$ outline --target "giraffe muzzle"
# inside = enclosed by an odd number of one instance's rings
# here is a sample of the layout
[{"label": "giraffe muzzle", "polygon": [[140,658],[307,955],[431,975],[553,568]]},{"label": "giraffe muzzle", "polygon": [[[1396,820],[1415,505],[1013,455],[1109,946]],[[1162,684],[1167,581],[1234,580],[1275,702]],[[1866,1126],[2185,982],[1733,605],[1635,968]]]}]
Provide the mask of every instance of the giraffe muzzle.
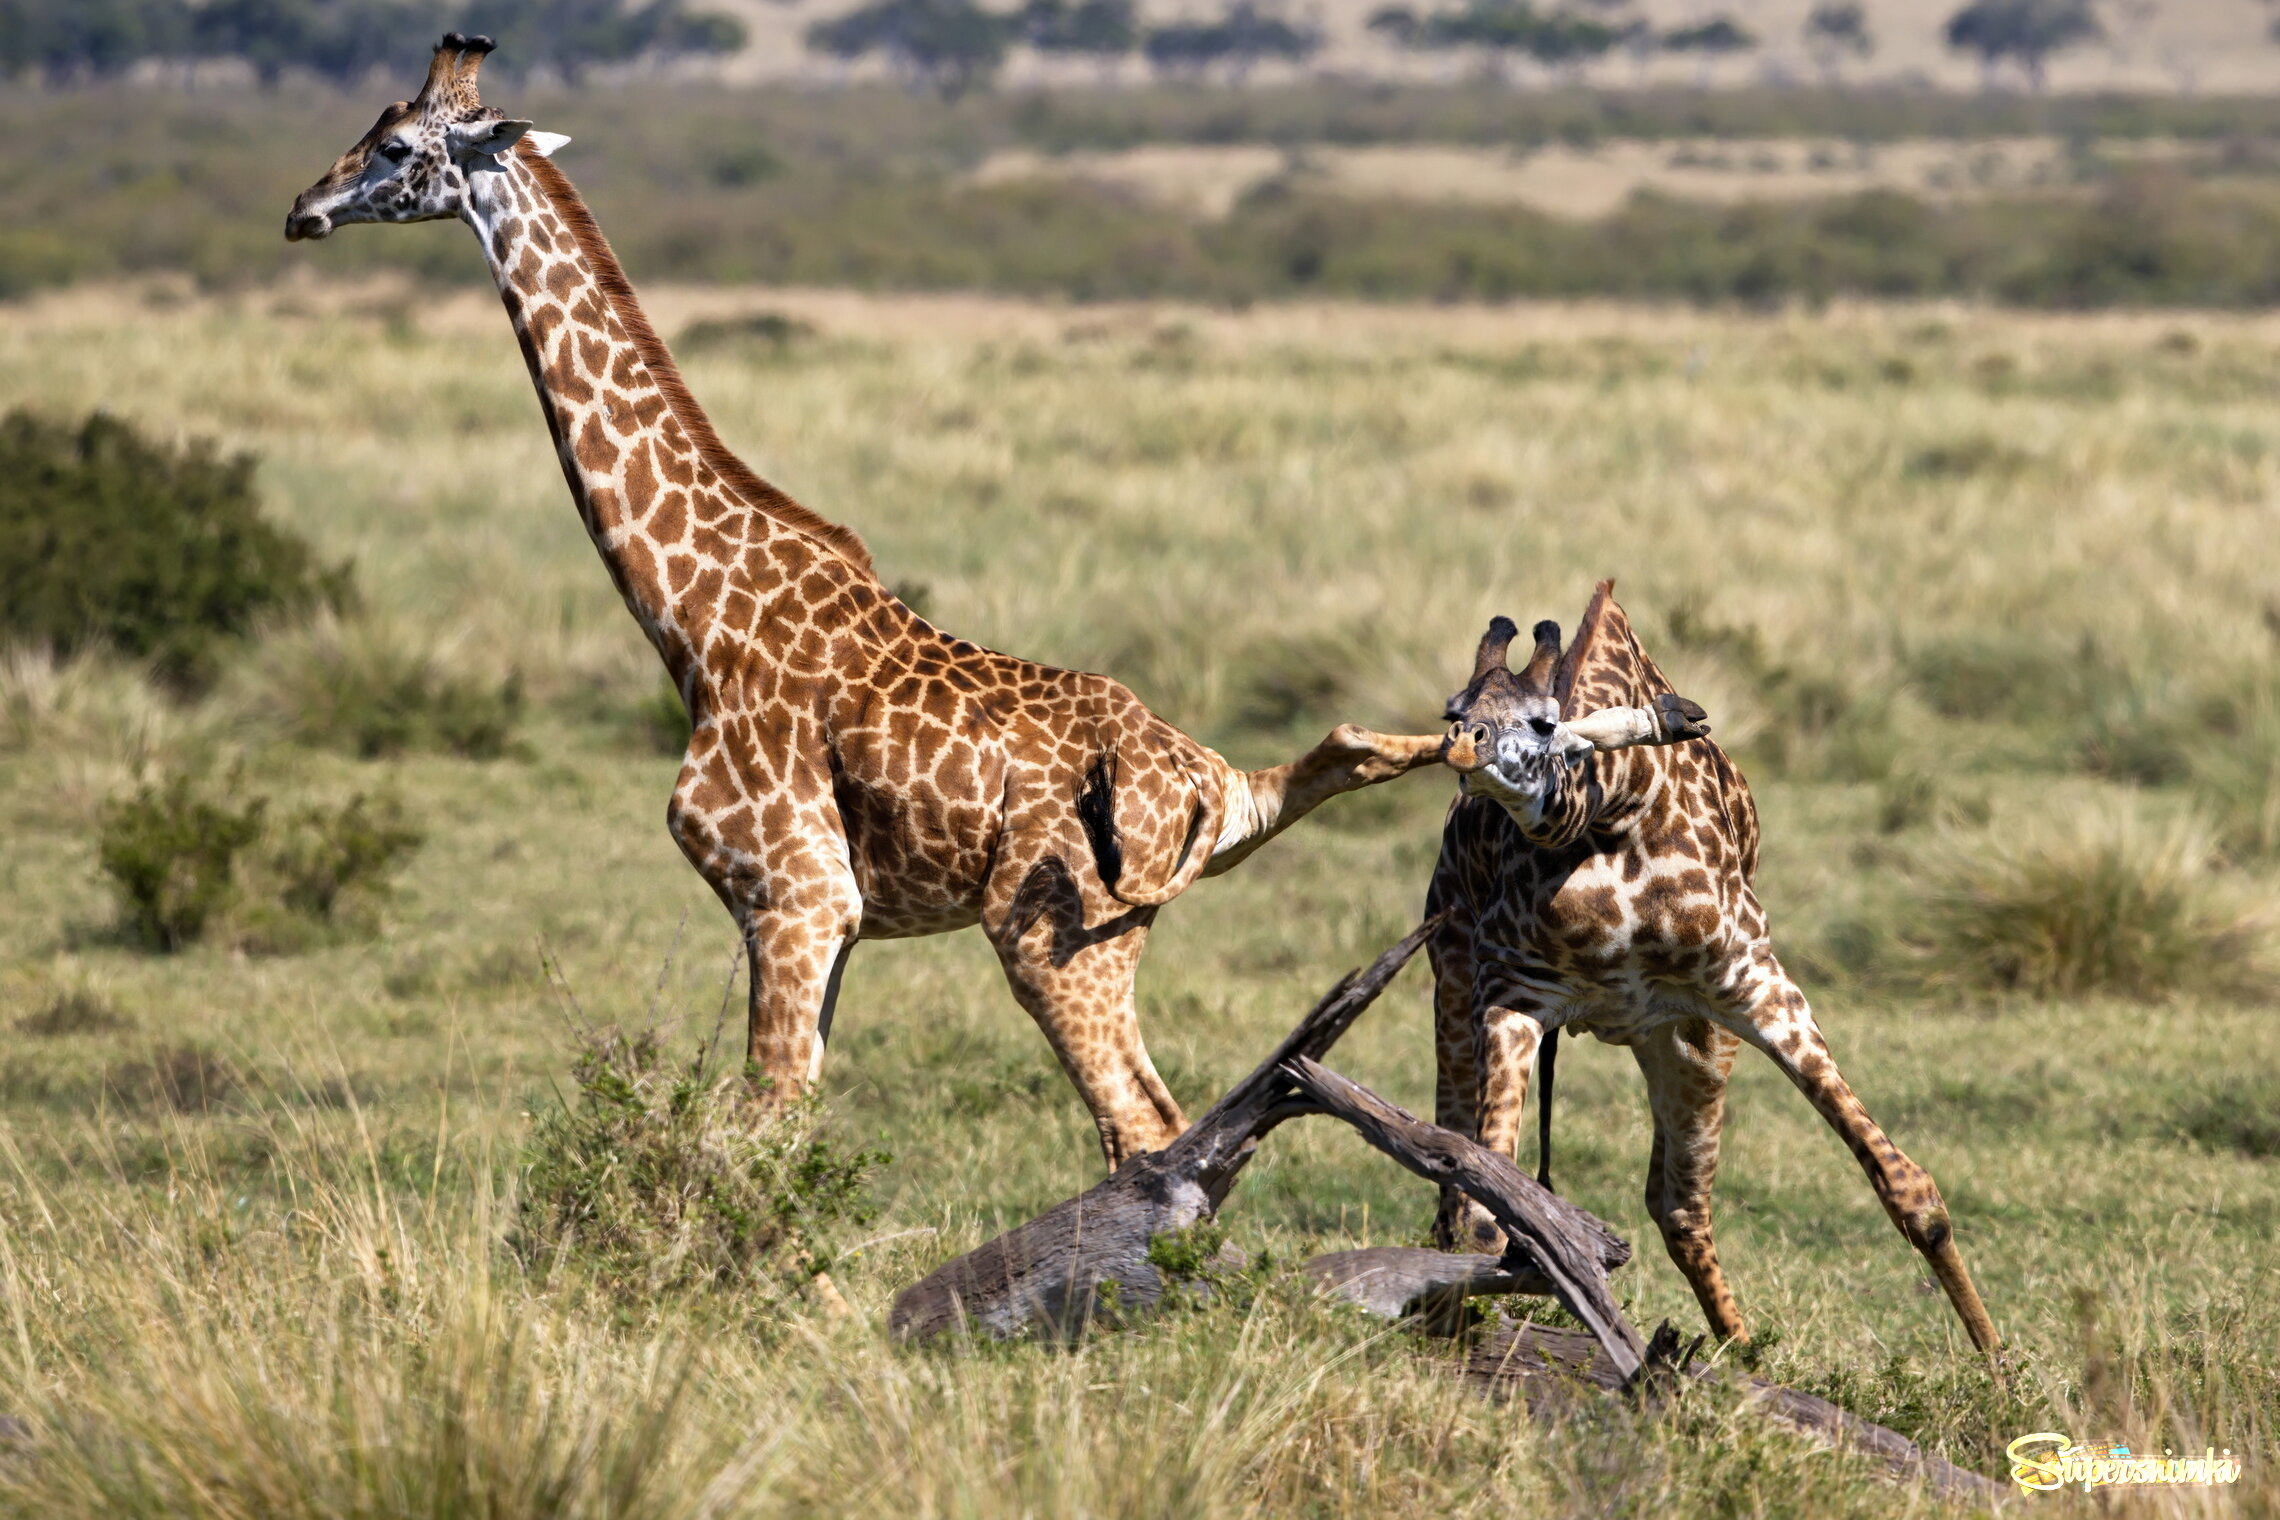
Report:
[{"label": "giraffe muzzle", "polygon": [[287,242],[323,239],[333,231],[333,224],[330,217],[320,213],[303,212],[297,206],[287,217],[284,232]]},{"label": "giraffe muzzle", "polygon": [[1462,774],[1483,769],[1494,757],[1492,735],[1485,724],[1460,722],[1452,726],[1442,745],[1441,759],[1446,765]]}]

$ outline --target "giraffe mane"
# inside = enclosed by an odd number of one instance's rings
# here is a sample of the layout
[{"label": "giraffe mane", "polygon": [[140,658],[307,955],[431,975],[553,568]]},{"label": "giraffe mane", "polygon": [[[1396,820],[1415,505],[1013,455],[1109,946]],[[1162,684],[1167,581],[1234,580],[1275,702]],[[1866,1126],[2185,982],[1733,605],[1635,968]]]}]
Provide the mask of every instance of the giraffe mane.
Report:
[{"label": "giraffe mane", "polygon": [[875,573],[871,556],[861,537],[849,527],[829,521],[769,483],[727,447],[688,388],[667,347],[648,320],[628,279],[593,215],[560,167],[541,156],[526,136],[518,146],[518,161],[530,174],[572,234],[594,273],[595,279],[670,408],[702,458],[747,505],[781,525],[816,541],[866,575]]}]

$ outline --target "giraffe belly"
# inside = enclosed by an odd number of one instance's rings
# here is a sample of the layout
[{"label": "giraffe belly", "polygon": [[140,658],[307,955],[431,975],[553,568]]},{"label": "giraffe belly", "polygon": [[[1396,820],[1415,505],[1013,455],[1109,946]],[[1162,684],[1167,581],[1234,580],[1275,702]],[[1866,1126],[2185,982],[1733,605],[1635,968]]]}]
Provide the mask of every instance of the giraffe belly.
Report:
[{"label": "giraffe belly", "polygon": [[1567,1018],[1557,1021],[1557,1026],[1576,1034],[1588,1033],[1604,1043],[1628,1046],[1646,1034],[1671,1023],[1687,1022],[1711,1016],[1713,1010],[1693,989],[1661,983],[1643,981],[1620,987],[1601,988],[1573,1003]]},{"label": "giraffe belly", "polygon": [[858,937],[865,939],[892,939],[920,937],[959,930],[979,924],[980,914],[977,909],[963,907],[946,909],[924,906],[884,906],[866,900]]}]

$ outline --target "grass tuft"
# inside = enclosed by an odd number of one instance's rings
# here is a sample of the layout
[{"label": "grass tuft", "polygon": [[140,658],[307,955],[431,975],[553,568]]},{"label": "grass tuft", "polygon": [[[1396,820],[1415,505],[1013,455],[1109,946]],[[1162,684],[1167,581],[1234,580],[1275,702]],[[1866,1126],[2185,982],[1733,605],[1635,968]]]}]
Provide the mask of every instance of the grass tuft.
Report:
[{"label": "grass tuft", "polygon": [[225,1057],[201,1044],[185,1043],[160,1048],[149,1057],[118,1064],[106,1074],[104,1086],[113,1097],[130,1107],[150,1109],[163,1108],[186,1114],[205,1114],[228,1106],[240,1095],[243,1085],[235,1065]]},{"label": "grass tuft", "polygon": [[781,1110],[763,1109],[748,1076],[719,1071],[705,1048],[684,1063],[669,1060],[656,1030],[630,1034],[611,1027],[589,1035],[572,1070],[572,1092],[537,1121],[530,1141],[513,1250],[540,1271],[570,1266],[617,1297],[638,1300],[696,1287],[738,1288],[748,1309],[770,1308],[830,1267],[833,1226],[875,1217],[866,1189],[870,1173],[889,1159],[883,1151],[840,1152],[823,1132],[820,1108],[812,1101]]},{"label": "grass tuft", "polygon": [[2189,992],[2250,996],[2273,986],[2266,921],[2241,909],[2232,887],[2213,870],[2205,826],[2190,818],[2163,824],[2147,821],[2132,807],[2077,815],[2061,826],[2014,840],[1980,834],[1952,842],[1929,920],[1936,961],[1944,977],[2040,996],[2076,996],[2099,993],[2151,998]]}]

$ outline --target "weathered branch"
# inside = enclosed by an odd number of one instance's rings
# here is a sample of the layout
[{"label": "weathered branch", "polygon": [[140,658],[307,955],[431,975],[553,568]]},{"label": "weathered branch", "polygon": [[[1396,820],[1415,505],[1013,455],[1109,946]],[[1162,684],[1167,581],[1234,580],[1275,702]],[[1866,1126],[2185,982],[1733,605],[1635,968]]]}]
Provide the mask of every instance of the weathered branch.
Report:
[{"label": "weathered branch", "polygon": [[1428,920],[1365,969],[1345,977],[1315,1006],[1269,1058],[1233,1087],[1165,1150],[1135,1157],[1095,1187],[947,1264],[898,1295],[889,1314],[890,1331],[898,1340],[922,1340],[965,1325],[993,1337],[1009,1337],[1034,1329],[1071,1336],[1103,1308],[1150,1308],[1162,1297],[1163,1282],[1147,1255],[1151,1238],[1210,1219],[1264,1134],[1311,1107],[1293,1102],[1283,1062],[1325,1054],[1413,956],[1435,924]]},{"label": "weathered branch", "polygon": [[1599,1220],[1532,1181],[1509,1159],[1454,1132],[1422,1121],[1305,1055],[1286,1060],[1282,1068],[1294,1084],[1325,1111],[1351,1124],[1368,1142],[1423,1178],[1458,1188],[1487,1208],[1507,1236],[1507,1266],[1516,1271],[1531,1270],[1546,1279],[1559,1302],[1590,1329],[1625,1380],[1635,1376],[1644,1363],[1645,1345],[1613,1300],[1606,1277],[1609,1256],[1617,1266],[1629,1257],[1629,1247]]},{"label": "weathered branch", "polygon": [[[1946,1495],[1985,1499],[2003,1493],[2001,1485],[1929,1453],[1894,1430],[1857,1417],[1827,1401],[1753,1376],[1738,1376],[1723,1368],[1671,1366],[1674,1375],[1740,1387],[1746,1408],[1836,1448],[1871,1456],[1899,1477],[1924,1479]],[[1483,1340],[1467,1357],[1465,1373],[1492,1390],[1517,1391],[1538,1414],[1555,1412],[1580,1388],[1620,1392],[1630,1383],[1586,1334],[1526,1323]]]}]

